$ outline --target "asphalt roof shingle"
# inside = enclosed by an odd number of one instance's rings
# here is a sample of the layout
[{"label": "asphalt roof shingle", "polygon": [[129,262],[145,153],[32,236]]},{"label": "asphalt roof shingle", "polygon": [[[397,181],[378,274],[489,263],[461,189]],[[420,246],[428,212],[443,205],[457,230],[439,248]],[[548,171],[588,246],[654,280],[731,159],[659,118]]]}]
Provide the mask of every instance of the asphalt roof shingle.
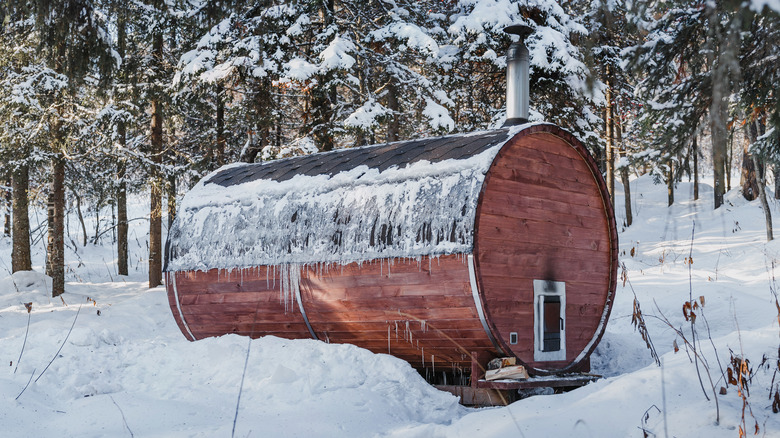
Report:
[{"label": "asphalt roof shingle", "polygon": [[331,175],[350,170],[362,165],[383,171],[394,166],[401,167],[420,161],[438,162],[450,159],[465,159],[477,155],[493,146],[506,141],[509,134],[507,129],[497,130],[391,143],[357,148],[342,149],[329,152],[282,159],[245,166],[241,166],[224,169],[213,176],[206,182],[220,185],[226,187],[257,180],[264,180],[286,181],[297,175],[315,176],[325,174]]}]

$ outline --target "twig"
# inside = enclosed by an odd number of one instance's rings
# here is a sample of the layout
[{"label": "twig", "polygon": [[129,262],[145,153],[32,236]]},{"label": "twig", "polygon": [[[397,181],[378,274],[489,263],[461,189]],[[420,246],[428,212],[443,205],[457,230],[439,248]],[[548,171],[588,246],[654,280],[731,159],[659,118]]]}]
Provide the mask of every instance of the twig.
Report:
[{"label": "twig", "polygon": [[121,408],[114,399],[113,396],[109,396],[111,400],[118,409],[120,412],[125,427],[128,431],[131,437],[134,437],[134,434],[131,429],[130,429],[123,411]]},{"label": "twig", "polygon": [[[113,230],[114,229],[119,225],[117,224],[109,227],[101,232],[96,236],[95,237],[95,243],[101,237],[108,232]],[[141,217],[139,218],[135,218],[125,221],[125,223],[128,223],[132,221],[143,220],[149,220],[149,218]]]},{"label": "twig", "polygon": [[[681,329],[676,328],[663,313],[657,303],[654,301],[656,309],[661,316],[650,315],[653,317],[661,321],[674,331],[682,340],[685,346],[691,350],[694,356],[701,359],[700,354],[696,348],[685,336]],[[704,369],[708,378],[715,402],[716,406],[716,424],[719,424],[719,402],[713,381],[708,367],[705,366]],[[710,401],[705,390],[704,395],[706,400]],[[699,375],[701,387],[703,388],[703,382]],[[698,367],[697,369],[697,375],[698,373]]]},{"label": "twig", "polygon": [[28,307],[28,317],[27,326],[24,339],[22,349],[21,347],[20,355],[15,368],[14,370],[14,374],[15,374],[18,368],[19,363],[22,357],[22,355],[26,345],[26,341],[28,336],[29,328],[31,316],[31,307]]},{"label": "twig", "polygon": [[38,369],[34,369],[31,374],[30,378],[25,386],[20,393],[16,396],[15,400],[18,400],[20,396],[24,393],[29,386],[31,382],[35,372]]},{"label": "twig", "polygon": [[653,404],[643,413],[642,417],[641,422],[644,426],[638,428],[643,431],[643,435],[646,437],[648,436],[647,433],[653,433],[644,427],[645,425],[646,427],[648,421],[650,417],[650,413],[651,409],[655,408],[655,410],[659,412],[657,413],[662,413],[662,411],[654,404]]},{"label": "twig", "polygon": [[721,374],[724,381],[728,382],[720,361],[717,349],[712,338],[710,327],[702,306],[700,309],[700,316],[705,320],[705,326],[707,330],[708,338],[713,348],[715,354],[717,364],[718,363]]},{"label": "twig", "polygon": [[255,309],[253,322],[251,328],[243,370],[239,389],[231,434],[231,438],[235,438],[235,432],[239,411],[240,403],[246,372],[248,365],[248,361],[250,356],[251,346],[253,338],[255,326],[257,319],[257,314],[260,304],[259,299]]},{"label": "twig", "polygon": [[624,285],[628,284],[634,296],[632,319],[632,324],[636,330],[640,333],[642,339],[646,342],[646,346],[650,352],[651,356],[657,365],[660,367],[661,363],[647,328],[636,293],[628,277],[628,271],[624,263],[621,263],[621,276]]},{"label": "twig", "polygon": [[[691,306],[693,310],[692,285],[692,253],[695,231],[695,221],[693,221],[688,263],[689,273],[689,302]],[[704,387],[702,378],[699,367],[699,354],[694,354],[694,362],[699,382],[706,399],[709,401],[709,398]],[[692,347],[696,353],[696,341],[695,320],[695,316],[692,315],[690,319],[692,342]],[[714,393],[714,386],[713,391]]]},{"label": "twig", "polygon": [[107,263],[104,258],[104,264],[107,270],[109,276],[112,283],[114,282],[113,276],[108,266],[107,267]]},{"label": "twig", "polygon": [[41,373],[35,380],[36,383],[42,376],[49,367],[58,356],[65,344],[67,340],[72,332],[80,312],[82,305],[80,305],[71,327],[62,343],[60,347],[46,367]]}]

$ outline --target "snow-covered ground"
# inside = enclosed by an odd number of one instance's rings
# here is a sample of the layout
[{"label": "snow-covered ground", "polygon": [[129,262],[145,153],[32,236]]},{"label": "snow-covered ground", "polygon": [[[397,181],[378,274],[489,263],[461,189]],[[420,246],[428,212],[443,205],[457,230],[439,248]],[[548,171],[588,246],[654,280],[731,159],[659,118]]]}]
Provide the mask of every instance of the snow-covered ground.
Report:
[{"label": "snow-covered ground", "polygon": [[[672,436],[738,437],[744,402],[733,384],[717,397],[720,422],[712,389],[725,387],[724,376],[732,354],[748,357],[752,371],[744,419],[750,436],[759,425],[758,436],[780,436],[780,414],[772,414],[772,397],[780,382],[777,375],[780,338],[776,300],[775,266],[780,260],[780,242],[765,243],[764,217],[758,202],[746,203],[736,190],[728,193],[726,206],[713,212],[711,187],[702,186],[700,201],[691,202],[691,184],[679,184],[674,207],[667,208],[665,186],[654,186],[647,176],[631,182],[636,222],[620,233],[621,262],[625,264],[628,282],[620,285],[606,334],[592,359],[593,371],[606,377],[598,382],[565,394],[532,396],[502,408],[471,409],[460,406],[454,397],[429,387],[408,364],[390,356],[374,354],[354,346],[268,337],[252,341],[232,335],[188,343],[175,324],[163,288],[146,289],[146,221],[131,221],[131,276],[117,276],[111,240],[68,251],[67,292],[62,299],[48,299],[48,280],[42,275],[43,247],[38,241],[34,250],[35,273],[10,274],[10,239],[1,236],[0,241],[0,436],[17,437],[50,436],[225,437],[231,435],[244,365],[246,369],[234,435],[244,437],[545,437],[566,436],[621,437]],[[690,325],[683,317],[683,305],[691,296],[701,305],[696,322],[700,377],[685,342],[661,318],[666,318],[691,341]],[[649,334],[664,366],[657,366],[632,324],[634,293],[642,307]],[[144,201],[138,200],[130,217],[144,216]],[[81,241],[74,216],[70,220],[73,242]],[[623,217],[622,190],[615,210]],[[771,201],[774,215],[780,216],[777,202]],[[32,302],[32,313],[28,314],[24,302]]]}]

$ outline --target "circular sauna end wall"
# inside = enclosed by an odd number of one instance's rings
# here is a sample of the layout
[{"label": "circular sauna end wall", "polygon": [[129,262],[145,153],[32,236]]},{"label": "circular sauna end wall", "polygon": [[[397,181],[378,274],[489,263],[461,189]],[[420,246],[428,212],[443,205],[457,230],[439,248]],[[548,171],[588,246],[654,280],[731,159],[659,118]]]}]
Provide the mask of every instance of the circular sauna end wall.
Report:
[{"label": "circular sauna end wall", "polygon": [[616,285],[617,257],[617,235],[614,214],[604,182],[593,160],[581,143],[568,133],[553,125],[535,125],[519,133],[501,149],[487,173],[477,211],[474,249],[479,287],[487,320],[493,333],[504,352],[512,354],[536,373],[577,371],[587,359],[603,333],[609,314]]}]

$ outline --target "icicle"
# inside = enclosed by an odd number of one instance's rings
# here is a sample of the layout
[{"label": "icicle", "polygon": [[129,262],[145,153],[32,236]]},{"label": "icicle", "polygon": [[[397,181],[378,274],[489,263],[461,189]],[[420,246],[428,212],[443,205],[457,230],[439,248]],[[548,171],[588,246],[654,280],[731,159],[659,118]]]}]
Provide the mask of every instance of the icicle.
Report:
[{"label": "icicle", "polygon": [[284,302],[285,313],[289,312],[291,307],[300,291],[300,287],[301,269],[300,265],[294,264],[285,264],[279,266],[280,272],[280,302]]},{"label": "icicle", "polygon": [[388,344],[388,354],[390,354],[391,348],[390,350],[391,338],[391,328],[389,324],[388,327],[388,338],[387,336]]}]

